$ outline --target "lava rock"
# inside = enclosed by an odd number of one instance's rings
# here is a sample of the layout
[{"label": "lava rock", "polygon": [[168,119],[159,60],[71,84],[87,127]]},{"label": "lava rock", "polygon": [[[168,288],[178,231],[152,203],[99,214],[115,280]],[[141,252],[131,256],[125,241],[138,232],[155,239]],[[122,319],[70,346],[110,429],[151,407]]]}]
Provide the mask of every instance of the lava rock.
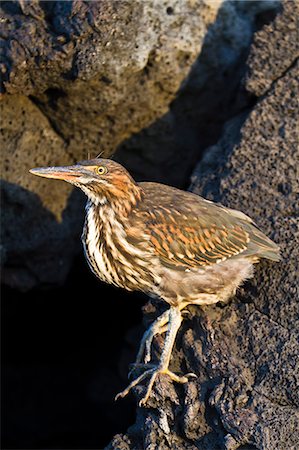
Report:
[{"label": "lava rock", "polygon": [[192,66],[189,76],[182,84],[176,97],[169,106],[167,113],[160,117],[152,124],[124,141],[119,147],[115,156],[118,161],[129,168],[138,180],[149,180],[186,188],[189,183],[190,176],[204,149],[217,142],[221,135],[223,124],[228,120],[252,105],[252,95],[244,89],[242,82],[246,68],[245,62],[249,51],[253,33],[264,23],[275,16],[279,9],[279,2],[271,1],[246,2],[242,1],[224,1],[219,9],[215,20],[209,27],[205,36],[200,53]]},{"label": "lava rock", "polygon": [[297,2],[283,1],[283,11],[277,16],[276,20],[272,22],[261,31],[255,34],[254,40],[248,60],[248,65],[249,69],[246,78],[246,89],[258,96],[265,94],[269,89],[274,81],[283,76],[284,74],[299,56],[298,35],[298,24],[299,6]]},{"label": "lava rock", "polygon": [[[3,54],[5,76],[3,82],[4,90],[11,94],[20,93],[31,96],[64,139],[75,156],[100,153],[110,154],[121,141],[135,131],[139,130],[167,111],[169,103],[173,98],[199,52],[209,23],[214,20],[221,1],[208,5],[200,0],[182,6],[180,1],[174,2],[170,14],[167,2],[122,2],[109,0],[90,2],[41,2],[19,3],[19,13],[11,12],[12,6],[5,4],[3,32],[4,36]],[[22,13],[23,4],[26,10]]]},{"label": "lava rock", "polygon": [[[231,152],[228,138],[218,144],[226,151],[226,162],[219,167],[212,182],[200,177],[204,167],[199,166],[198,181],[194,180],[194,190],[209,198],[243,211],[251,217],[281,248],[282,262],[277,264],[263,262],[257,268],[255,277],[240,291],[235,302],[225,309],[216,325],[219,338],[213,343],[213,354],[218,353],[215,364],[221,372],[224,366],[235,365],[221,374],[222,380],[209,401],[216,408],[223,427],[240,443],[250,443],[259,448],[291,448],[299,442],[298,426],[299,418],[297,411],[299,400],[296,386],[299,374],[293,359],[299,357],[298,336],[298,285],[297,281],[299,237],[298,230],[298,180],[296,176],[296,162],[299,156],[296,128],[299,88],[296,76],[299,67],[291,65],[285,75],[274,83],[273,87],[261,102],[250,113],[241,129],[241,140],[235,147],[233,138]],[[244,404],[238,405],[240,396]],[[286,131],[282,136],[281,127]],[[235,124],[240,122],[240,116]]]},{"label": "lava rock", "polygon": [[29,174],[29,168],[40,166],[69,164],[69,156],[66,150],[63,139],[55,133],[48,120],[28,97],[15,95],[6,98],[1,104],[1,115],[4,119],[1,125],[1,162],[2,172],[1,195],[3,210],[1,217],[2,263],[3,267],[2,282],[22,290],[27,290],[38,285],[53,285],[62,283],[68,273],[79,243],[83,217],[77,212],[84,209],[83,196],[78,192],[72,192],[71,187],[64,183],[54,181],[51,185],[41,178],[34,177]]}]

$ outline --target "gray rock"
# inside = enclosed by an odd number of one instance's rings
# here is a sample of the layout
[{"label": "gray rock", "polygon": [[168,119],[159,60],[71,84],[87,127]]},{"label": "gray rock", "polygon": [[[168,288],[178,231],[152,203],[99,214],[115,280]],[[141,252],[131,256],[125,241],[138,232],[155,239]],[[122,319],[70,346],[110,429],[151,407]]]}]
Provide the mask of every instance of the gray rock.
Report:
[{"label": "gray rock", "polygon": [[2,181],[1,185],[3,213],[1,219],[2,263],[4,268],[1,281],[24,291],[40,284],[55,284],[63,282],[67,274],[80,241],[80,230],[83,218],[78,212],[78,208],[83,209],[83,196],[78,192],[71,193],[70,187],[65,183],[54,182],[50,186],[41,179],[29,175],[29,169],[35,166],[62,164],[68,164],[70,159],[65,147],[64,142],[55,132],[49,124],[47,119],[29,98],[15,95],[10,96],[1,103],[1,117],[6,118],[1,125],[1,153]]},{"label": "gray rock", "polygon": [[278,15],[275,21],[272,22],[261,31],[255,34],[254,40],[248,60],[248,66],[249,68],[246,79],[246,89],[258,96],[263,95],[271,86],[273,82],[283,75],[299,56],[298,33],[298,25],[299,5],[297,1],[283,1],[283,12]]},{"label": "gray rock", "polygon": [[150,1],[144,2],[122,2],[109,0],[89,2],[20,3],[24,11],[12,12],[4,14],[3,26],[4,44],[4,89],[11,94],[19,93],[32,96],[62,136],[75,156],[100,153],[110,154],[121,141],[135,131],[139,130],[167,111],[169,104],[199,52],[209,23],[215,19],[221,1],[208,5],[201,0],[189,3],[173,2],[170,9],[167,2]]},{"label": "gray rock", "polygon": [[[136,424],[123,436],[119,434],[106,449],[172,448],[189,449],[219,449],[255,448],[267,450],[297,449],[299,441],[298,387],[299,381],[299,366],[298,326],[299,310],[298,263],[299,259],[298,202],[298,178],[295,168],[299,157],[297,128],[298,106],[298,66],[292,58],[292,46],[289,54],[284,55],[290,64],[272,85],[270,90],[253,108],[228,123],[218,144],[207,150],[204,158],[194,173],[192,188],[194,192],[244,212],[253,218],[261,229],[280,245],[283,259],[280,263],[261,262],[257,267],[255,277],[239,290],[232,302],[224,307],[217,306],[204,308],[190,307],[190,318],[185,320],[178,338],[171,365],[173,370],[180,372],[195,372],[199,378],[183,386],[175,386],[165,379],[159,380],[147,408],[138,411]],[[268,26],[260,34],[264,41],[272,39]],[[287,13],[276,18],[281,22],[289,20]],[[162,342],[157,339],[155,345],[158,353]],[[268,54],[269,58],[275,66],[275,54]],[[143,387],[135,390],[138,398]],[[252,66],[252,80],[257,77]]]},{"label": "gray rock", "polygon": [[188,77],[182,84],[176,97],[169,107],[169,111],[148,127],[128,139],[119,146],[116,156],[117,160],[127,166],[141,180],[151,180],[182,187],[186,187],[194,166],[199,159],[204,149],[216,142],[221,135],[223,125],[226,121],[235,116],[252,104],[252,97],[241,87],[241,81],[245,73],[245,64],[253,33],[259,25],[277,13],[279,5],[278,1],[226,1],[221,4],[215,21],[209,26],[199,55],[193,65]]}]

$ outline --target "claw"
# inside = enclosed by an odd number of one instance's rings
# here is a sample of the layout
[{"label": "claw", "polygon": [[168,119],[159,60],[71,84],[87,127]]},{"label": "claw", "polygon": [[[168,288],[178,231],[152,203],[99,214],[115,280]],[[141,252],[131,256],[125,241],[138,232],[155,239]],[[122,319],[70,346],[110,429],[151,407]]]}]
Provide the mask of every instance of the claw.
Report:
[{"label": "claw", "polygon": [[185,374],[185,377],[190,378],[198,378],[198,376],[194,373],[190,372],[192,373],[189,373]]}]

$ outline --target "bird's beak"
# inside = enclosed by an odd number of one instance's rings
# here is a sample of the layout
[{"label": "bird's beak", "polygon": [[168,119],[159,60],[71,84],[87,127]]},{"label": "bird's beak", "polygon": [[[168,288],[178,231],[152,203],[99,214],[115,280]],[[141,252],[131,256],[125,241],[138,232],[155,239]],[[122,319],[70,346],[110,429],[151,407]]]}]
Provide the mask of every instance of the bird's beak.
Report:
[{"label": "bird's beak", "polygon": [[69,182],[75,181],[77,179],[81,176],[84,175],[78,166],[66,166],[64,167],[49,167],[35,168],[30,170],[29,172],[35,175],[47,178],[62,180]]}]

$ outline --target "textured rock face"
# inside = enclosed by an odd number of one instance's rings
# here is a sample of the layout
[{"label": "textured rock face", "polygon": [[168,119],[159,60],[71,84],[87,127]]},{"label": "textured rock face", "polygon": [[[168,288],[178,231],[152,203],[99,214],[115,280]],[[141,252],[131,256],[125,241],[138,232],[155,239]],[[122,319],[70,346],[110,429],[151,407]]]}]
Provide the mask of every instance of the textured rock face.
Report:
[{"label": "textured rock face", "polygon": [[170,104],[168,112],[148,127],[128,139],[119,146],[116,158],[130,169],[141,180],[149,179],[180,187],[187,187],[194,166],[200,157],[204,149],[217,141],[221,134],[223,123],[252,104],[252,98],[240,85],[245,72],[245,63],[253,33],[260,23],[271,20],[277,12],[279,3],[274,1],[261,1],[255,2],[245,1],[224,1],[219,9],[215,20],[209,27],[205,37],[200,54],[194,63],[187,80],[183,83],[174,101]]},{"label": "textured rock face", "polygon": [[[284,74],[299,56],[298,39],[298,21],[299,7],[298,2],[285,1],[284,4],[284,14],[278,16],[276,20],[268,25],[265,29],[255,35],[255,41],[254,52],[251,52],[248,62],[248,70],[246,86],[247,90],[254,93],[257,96],[263,95],[271,87],[272,83]],[[284,20],[287,15],[288,20]],[[271,54],[271,59],[267,56]]]},{"label": "textured rock face", "polygon": [[[282,252],[282,262],[278,264],[263,262],[257,267],[254,279],[248,281],[230,304],[224,307],[207,307],[199,313],[196,307],[190,308],[190,319],[183,324],[172,360],[172,369],[184,372],[195,372],[199,378],[183,386],[175,386],[163,378],[156,386],[154,395],[150,400],[147,408],[138,411],[136,424],[124,435],[117,435],[107,449],[171,448],[188,449],[228,449],[245,448],[274,449],[297,448],[299,440],[298,389],[298,359],[299,355],[298,338],[299,297],[297,276],[299,255],[298,210],[298,177],[296,167],[299,158],[297,124],[298,108],[298,66],[294,59],[293,46],[286,47],[285,59],[290,64],[281,71],[277,70],[277,78],[271,81],[271,88],[267,90],[265,79],[269,67],[282,67],[275,49],[289,37],[277,32],[275,41],[271,29],[285,30],[293,20],[290,16],[295,13],[287,1],[274,22],[255,36],[250,55],[250,72],[247,78],[247,86],[258,96],[262,92],[263,96],[249,113],[237,117],[228,123],[218,144],[209,149],[194,174],[192,189],[203,196],[243,211],[253,218],[263,231],[280,245]],[[156,339],[156,351],[163,341]],[[269,43],[261,50],[260,41]],[[135,390],[138,396],[142,388]]]},{"label": "textured rock face", "polygon": [[[209,23],[214,22],[220,2],[207,3],[203,1],[173,2],[171,8],[165,1],[123,2],[109,0],[97,2],[3,2],[2,35],[2,89],[4,93],[1,104],[1,156],[2,160],[4,214],[2,229],[5,240],[3,245],[4,279],[11,286],[27,289],[36,285],[62,281],[72,261],[73,253],[79,249],[79,229],[83,220],[82,195],[70,196],[70,188],[60,183],[50,184],[29,175],[28,168],[36,166],[69,163],[102,153],[108,157],[122,140],[164,114],[200,50]],[[57,255],[62,255],[61,266],[57,263]]]},{"label": "textured rock face", "polygon": [[209,5],[200,0],[195,2],[174,2],[170,9],[165,2],[113,2],[109,1],[95,2],[73,2],[68,4],[64,2],[23,4],[23,14],[6,14],[4,24],[4,44],[6,79],[4,88],[9,94],[21,93],[31,96],[67,143],[69,151],[76,157],[102,152],[109,155],[121,141],[131,133],[140,129],[165,112],[201,47],[208,24],[215,19],[220,1]]},{"label": "textured rock face", "polygon": [[[200,181],[195,189],[208,197],[244,211],[251,216],[265,232],[281,245],[283,261],[278,265],[263,263],[257,268],[255,277],[238,296],[237,302],[231,304],[221,315],[215,326],[220,328],[219,341],[214,342],[213,353],[226,347],[217,357],[219,367],[227,366],[234,361],[235,369],[223,371],[221,386],[216,388],[211,400],[226,430],[239,440],[252,443],[259,448],[292,448],[299,441],[297,408],[299,399],[297,386],[299,374],[293,359],[299,357],[298,338],[298,285],[297,281],[299,237],[298,228],[298,179],[296,175],[296,162],[299,156],[298,147],[298,136],[296,131],[298,86],[296,76],[299,67],[295,66],[276,82],[266,96],[254,109],[241,129],[242,138],[214,179],[213,184]],[[245,395],[244,403],[241,408],[236,404],[230,404],[232,395],[238,397]],[[247,430],[242,429],[244,420],[250,420]],[[228,361],[224,363],[222,358],[226,356]]]},{"label": "textured rock face", "polygon": [[[47,183],[32,178],[29,174],[29,169],[34,166],[52,165],[64,163],[68,164],[69,159],[63,141],[51,128],[47,119],[31,101],[24,96],[15,95],[7,98],[1,105],[1,117],[5,118],[1,132],[2,200],[4,212],[1,216],[2,265],[4,264],[4,281],[10,285],[23,289],[27,289],[41,283],[49,284],[63,282],[71,264],[79,237],[80,221],[76,212],[76,207],[80,201],[68,201],[71,191],[70,187],[61,183],[53,183],[50,190]],[[76,200],[80,197],[75,192]]]}]

